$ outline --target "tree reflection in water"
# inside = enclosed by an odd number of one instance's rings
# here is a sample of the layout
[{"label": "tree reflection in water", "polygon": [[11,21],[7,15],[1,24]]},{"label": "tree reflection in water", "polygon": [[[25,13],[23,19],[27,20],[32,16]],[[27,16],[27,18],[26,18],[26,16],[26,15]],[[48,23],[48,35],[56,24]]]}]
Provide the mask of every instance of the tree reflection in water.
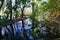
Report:
[{"label": "tree reflection in water", "polygon": [[23,36],[23,32],[22,25],[22,21],[15,22],[15,23],[11,25],[13,25],[13,29],[14,31],[11,30],[10,25],[7,25],[7,27],[3,27],[1,33],[3,37],[3,39],[10,40],[12,40],[11,35],[12,37],[12,33],[14,33],[14,39],[17,40],[19,39],[24,40],[26,39],[27,39],[28,36],[28,39],[28,40],[32,40],[33,39],[31,34],[30,33],[32,25],[32,23],[30,19],[29,18],[24,21],[24,27],[25,25],[24,29],[27,31],[25,32],[26,38],[24,39]]}]

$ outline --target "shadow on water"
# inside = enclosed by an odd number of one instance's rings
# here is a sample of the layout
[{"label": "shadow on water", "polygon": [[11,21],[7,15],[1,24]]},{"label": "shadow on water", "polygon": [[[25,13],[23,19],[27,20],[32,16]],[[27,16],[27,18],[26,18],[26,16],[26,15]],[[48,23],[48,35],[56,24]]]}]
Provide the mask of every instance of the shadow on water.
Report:
[{"label": "shadow on water", "polygon": [[[2,37],[2,39],[8,40],[20,40],[18,39],[23,40],[27,40],[25,39],[29,40],[33,40],[32,36],[29,32],[31,31],[32,24],[32,22],[29,18],[24,21],[24,24],[25,28],[24,26],[25,32],[23,35],[22,23],[22,21],[14,22],[16,23],[12,24],[13,28],[13,32],[11,29],[11,26],[9,25],[2,27],[1,31]],[[25,38],[24,36],[25,33]],[[13,37],[12,38],[12,36],[13,36]],[[15,39],[13,39],[13,38],[14,38]]]}]

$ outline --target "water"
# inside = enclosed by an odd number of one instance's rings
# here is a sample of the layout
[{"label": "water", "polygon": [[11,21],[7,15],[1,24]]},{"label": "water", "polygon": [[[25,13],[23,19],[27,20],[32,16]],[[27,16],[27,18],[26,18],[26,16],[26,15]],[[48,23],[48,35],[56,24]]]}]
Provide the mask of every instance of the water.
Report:
[{"label": "water", "polygon": [[[6,35],[8,35],[6,40],[12,40],[12,35],[15,36],[13,37],[15,40],[18,40],[21,39],[21,40],[34,40],[34,39],[31,33],[30,32],[34,30],[31,30],[32,27],[32,20],[28,18],[28,19],[27,19],[24,21],[24,29],[25,29],[25,33],[23,34],[22,21],[15,22],[14,24],[11,25],[13,26],[13,31],[11,29],[10,25],[7,25],[7,27],[5,26],[2,29],[1,33],[3,38],[5,38]],[[43,40],[44,39],[45,40],[45,38],[42,38],[42,39],[39,38],[35,39],[35,40]],[[40,31],[42,31],[41,29]],[[24,37],[24,36],[26,36]],[[44,29],[45,29],[45,28]],[[13,34],[12,34],[13,33]]]},{"label": "water", "polygon": [[[14,33],[14,36],[15,38],[20,38],[22,36],[21,34],[23,33],[23,29],[22,29],[22,21],[15,22],[14,24],[11,25],[13,26],[13,32],[12,31],[10,25],[7,25],[7,28],[5,27],[3,27],[1,32],[2,36],[4,37],[6,33],[11,37],[11,33]],[[24,25],[25,27],[24,28],[26,30],[26,34],[29,39],[30,40],[34,39],[32,38],[32,35],[29,33],[32,26],[32,21],[29,18],[24,21]],[[9,28],[7,29],[7,28]],[[9,30],[8,29],[9,29]],[[11,39],[10,39],[11,40]]]}]

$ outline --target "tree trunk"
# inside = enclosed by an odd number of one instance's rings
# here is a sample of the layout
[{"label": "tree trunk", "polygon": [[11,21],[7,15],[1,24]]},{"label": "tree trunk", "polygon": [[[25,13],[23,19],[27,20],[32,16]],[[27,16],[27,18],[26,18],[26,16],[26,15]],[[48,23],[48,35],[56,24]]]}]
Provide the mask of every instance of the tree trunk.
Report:
[{"label": "tree trunk", "polygon": [[10,20],[12,20],[12,0],[10,0],[10,8],[9,6],[10,14]]},{"label": "tree trunk", "polygon": [[8,13],[6,19],[8,19],[9,15]]},{"label": "tree trunk", "polygon": [[[9,7],[10,13],[10,20],[12,20],[12,0],[10,0],[10,9]],[[10,24],[11,29],[12,31],[11,36],[12,38],[10,39],[14,40],[14,30],[12,24]]]},{"label": "tree trunk", "polygon": [[21,14],[22,22],[22,26],[24,30],[24,18],[23,20],[24,16],[24,10],[25,6],[23,6],[22,10],[21,8],[22,16]]}]

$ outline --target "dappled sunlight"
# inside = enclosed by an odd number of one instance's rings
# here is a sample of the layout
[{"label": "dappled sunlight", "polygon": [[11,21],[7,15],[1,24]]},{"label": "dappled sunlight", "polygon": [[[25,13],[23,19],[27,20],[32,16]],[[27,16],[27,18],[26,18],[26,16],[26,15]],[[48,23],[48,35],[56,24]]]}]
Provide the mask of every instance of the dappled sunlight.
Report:
[{"label": "dappled sunlight", "polygon": [[60,0],[0,0],[0,40],[60,40]]}]

